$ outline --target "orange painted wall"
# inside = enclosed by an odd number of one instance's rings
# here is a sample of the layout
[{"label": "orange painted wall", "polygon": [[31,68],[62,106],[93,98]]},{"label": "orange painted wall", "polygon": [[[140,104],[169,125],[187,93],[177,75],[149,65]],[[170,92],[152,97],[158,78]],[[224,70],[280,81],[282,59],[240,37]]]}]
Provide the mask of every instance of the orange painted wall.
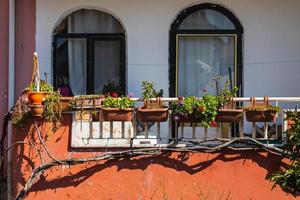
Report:
[{"label": "orange painted wall", "polygon": [[[274,200],[299,199],[285,194],[278,186],[272,191],[272,183],[266,178],[280,168],[286,166],[285,161],[281,157],[264,152],[246,151],[234,151],[224,150],[217,153],[171,153],[153,157],[142,157],[86,164],[69,167],[56,167],[46,173],[34,186],[26,199],[79,199],[83,200],[100,199],[189,199],[212,199],[232,199],[236,200],[251,199],[270,199]],[[51,153],[60,159],[75,157],[91,157],[101,154],[101,150],[69,149],[71,117],[64,117],[63,126],[53,134],[48,133],[47,144]],[[39,163],[34,151],[27,146],[15,148],[14,177],[16,191],[21,188],[29,176],[31,169]],[[16,140],[37,141],[36,134],[32,126],[30,130],[16,131],[15,136]],[[47,126],[42,125],[43,134],[49,130]]]}]

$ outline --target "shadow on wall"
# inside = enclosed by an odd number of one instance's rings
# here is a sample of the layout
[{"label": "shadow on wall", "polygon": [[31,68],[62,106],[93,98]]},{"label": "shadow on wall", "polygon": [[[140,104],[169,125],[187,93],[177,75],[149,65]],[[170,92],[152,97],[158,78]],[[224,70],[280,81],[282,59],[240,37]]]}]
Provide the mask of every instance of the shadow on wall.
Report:
[{"label": "shadow on wall", "polygon": [[47,177],[43,176],[38,181],[32,189],[31,192],[36,192],[51,189],[56,190],[54,189],[69,187],[69,186],[76,187],[86,180],[90,177],[103,170],[109,168],[113,167],[117,167],[117,172],[125,169],[134,170],[145,170],[149,166],[155,164],[163,166],[165,168],[176,170],[177,172],[182,171],[186,172],[191,175],[195,174],[209,167],[216,161],[231,162],[237,160],[250,160],[256,163],[267,171],[266,180],[273,173],[277,171],[282,167],[286,168],[288,165],[282,161],[282,157],[268,153],[263,155],[258,152],[250,151],[239,152],[230,150],[223,150],[222,152],[218,153],[211,159],[206,160],[192,165],[188,165],[187,162],[192,154],[193,153],[180,153],[175,156],[171,153],[166,153],[153,157],[140,157],[131,159],[127,158],[109,161],[106,161],[100,164],[97,164],[91,167],[86,168],[75,174],[70,174],[66,176],[55,178],[57,179],[47,180]]}]

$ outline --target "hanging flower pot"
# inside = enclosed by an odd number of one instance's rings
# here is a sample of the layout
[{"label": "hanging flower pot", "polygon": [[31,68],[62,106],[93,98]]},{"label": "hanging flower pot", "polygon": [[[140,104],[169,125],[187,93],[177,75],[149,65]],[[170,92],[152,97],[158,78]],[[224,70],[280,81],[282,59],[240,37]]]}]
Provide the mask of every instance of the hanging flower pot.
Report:
[{"label": "hanging flower pot", "polygon": [[31,105],[41,105],[42,103],[45,99],[46,93],[44,92],[38,92],[30,91],[28,94],[28,100]]},{"label": "hanging flower pot", "polygon": [[163,107],[160,97],[157,97],[155,102],[144,99],[144,106],[138,108],[137,111],[138,117],[140,121],[145,122],[162,122],[167,121],[168,117],[168,108]]},{"label": "hanging flower pot", "polygon": [[30,107],[31,113],[33,117],[41,117],[43,114],[44,110],[44,106],[42,105],[30,105]]},{"label": "hanging flower pot", "polygon": [[241,109],[235,109],[234,103],[232,97],[229,102],[230,103],[228,103],[218,110],[218,114],[216,116],[215,120],[216,122],[231,123],[238,123],[241,119],[243,114],[243,110]]},{"label": "hanging flower pot", "polygon": [[275,120],[277,112],[279,111],[279,107],[270,105],[268,97],[264,97],[264,99],[263,103],[257,104],[256,101],[255,97],[251,97],[251,102],[250,106],[249,106],[244,109],[245,111],[247,121],[252,122],[270,122]]}]

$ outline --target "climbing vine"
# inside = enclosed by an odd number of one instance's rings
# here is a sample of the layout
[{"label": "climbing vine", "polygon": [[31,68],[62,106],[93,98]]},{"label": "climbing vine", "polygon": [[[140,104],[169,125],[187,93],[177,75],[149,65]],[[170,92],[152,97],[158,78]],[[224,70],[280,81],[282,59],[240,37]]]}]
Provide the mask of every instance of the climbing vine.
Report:
[{"label": "climbing vine", "polygon": [[295,112],[291,112],[287,113],[287,117],[288,116],[286,120],[288,120],[293,123],[292,124],[287,137],[287,142],[284,148],[289,154],[286,156],[290,159],[291,163],[291,164],[288,169],[286,169],[282,171],[276,173],[271,176],[271,181],[275,182],[274,183],[274,187],[278,184],[282,189],[288,193],[295,195],[300,192],[300,118],[296,110]]}]

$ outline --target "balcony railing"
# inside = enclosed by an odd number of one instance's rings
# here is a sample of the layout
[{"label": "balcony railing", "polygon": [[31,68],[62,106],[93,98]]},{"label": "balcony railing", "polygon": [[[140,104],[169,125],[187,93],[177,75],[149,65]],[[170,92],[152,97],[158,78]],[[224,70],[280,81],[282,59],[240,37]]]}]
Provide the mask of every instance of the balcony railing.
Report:
[{"label": "balcony railing", "polygon": [[[224,123],[218,123],[216,127],[207,128],[203,128],[201,123],[174,123],[170,114],[167,122],[143,123],[139,122],[135,111],[132,122],[111,122],[101,121],[101,117],[95,119],[94,113],[96,109],[100,111],[99,115],[101,115],[101,111],[93,101],[93,106],[78,107],[79,110],[71,111],[73,118],[71,136],[71,146],[74,148],[86,148],[109,147],[140,147],[163,146],[167,145],[172,141],[180,145],[191,145],[198,142],[209,142],[218,139],[223,139],[230,140],[236,138],[251,137],[269,145],[280,145],[285,142],[288,125],[285,119],[285,115],[286,111],[292,111],[300,100],[300,97],[269,97],[269,100],[272,105],[280,106],[282,110],[277,113],[276,121],[272,122],[256,123],[248,122],[243,114],[242,120],[238,124]],[[234,102],[237,102],[241,105],[248,105],[250,102],[250,97],[234,98]],[[177,98],[162,98],[162,101],[166,103],[177,101]],[[133,98],[137,106],[141,103],[142,99]],[[256,101],[262,101],[264,97],[257,97]]]}]

